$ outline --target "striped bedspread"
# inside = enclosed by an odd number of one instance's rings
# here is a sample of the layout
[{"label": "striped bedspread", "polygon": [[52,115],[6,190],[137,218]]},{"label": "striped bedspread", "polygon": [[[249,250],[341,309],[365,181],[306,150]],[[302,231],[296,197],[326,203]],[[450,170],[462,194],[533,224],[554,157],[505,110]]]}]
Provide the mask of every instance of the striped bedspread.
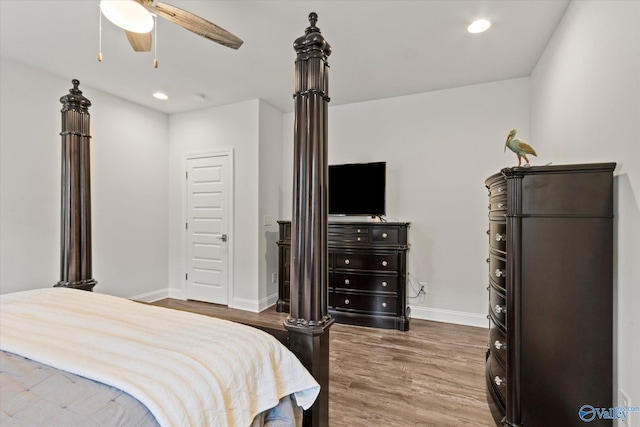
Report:
[{"label": "striped bedspread", "polygon": [[219,319],[142,304],[112,296],[63,288],[49,288],[0,295],[0,349],[121,389],[141,401],[153,413],[160,426],[249,426],[256,415],[277,405],[282,397],[293,394],[297,404],[305,409],[310,408],[321,388],[295,356],[270,335],[259,330]]}]

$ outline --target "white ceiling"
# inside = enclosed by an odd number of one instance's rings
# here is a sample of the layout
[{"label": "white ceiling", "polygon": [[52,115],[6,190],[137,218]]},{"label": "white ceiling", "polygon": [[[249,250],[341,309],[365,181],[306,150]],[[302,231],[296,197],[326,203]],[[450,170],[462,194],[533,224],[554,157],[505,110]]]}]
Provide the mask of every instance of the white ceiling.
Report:
[{"label": "white ceiling", "polygon": [[[169,0],[165,2],[199,15],[232,32],[244,40],[244,45],[236,51],[209,41],[165,20],[158,18],[157,39],[159,69],[153,69],[153,53],[134,53],[121,30],[103,18],[102,48],[103,62],[97,62],[99,39],[99,0],[0,0],[0,55],[69,79],[78,78],[82,86],[89,86],[165,113],[175,113],[259,98],[287,113],[292,110],[293,77],[295,54],[291,44],[308,26],[307,14],[315,10],[319,17],[317,25],[334,50],[329,59],[331,105],[339,105],[487,82],[529,76],[568,5],[569,0],[425,0],[421,1],[381,0],[334,0],[330,1],[272,0],[196,1]],[[477,35],[467,34],[466,27],[472,20],[483,17],[493,21],[493,26],[488,32]],[[166,101],[155,100],[150,94],[160,89],[171,97]],[[206,96],[205,102],[193,100],[195,93]]]}]

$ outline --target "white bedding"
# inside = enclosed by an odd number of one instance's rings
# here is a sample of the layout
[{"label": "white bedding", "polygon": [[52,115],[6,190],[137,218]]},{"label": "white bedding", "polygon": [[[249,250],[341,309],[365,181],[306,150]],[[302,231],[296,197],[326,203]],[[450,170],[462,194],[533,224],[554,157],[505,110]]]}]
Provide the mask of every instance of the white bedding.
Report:
[{"label": "white bedding", "polygon": [[321,388],[293,354],[270,335],[259,330],[219,319],[146,305],[120,298],[90,292],[61,288],[50,288],[0,295],[0,349],[116,387],[130,394],[147,406],[161,426],[249,426],[257,414],[277,405],[280,398],[293,393],[299,406],[309,409]]}]

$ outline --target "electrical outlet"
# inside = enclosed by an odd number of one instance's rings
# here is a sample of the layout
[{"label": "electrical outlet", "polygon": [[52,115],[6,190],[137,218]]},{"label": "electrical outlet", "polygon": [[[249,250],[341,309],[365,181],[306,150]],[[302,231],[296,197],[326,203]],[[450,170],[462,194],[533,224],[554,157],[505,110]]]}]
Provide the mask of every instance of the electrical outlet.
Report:
[{"label": "electrical outlet", "polygon": [[278,273],[274,272],[272,274],[272,283],[276,283],[277,281],[277,274]]}]

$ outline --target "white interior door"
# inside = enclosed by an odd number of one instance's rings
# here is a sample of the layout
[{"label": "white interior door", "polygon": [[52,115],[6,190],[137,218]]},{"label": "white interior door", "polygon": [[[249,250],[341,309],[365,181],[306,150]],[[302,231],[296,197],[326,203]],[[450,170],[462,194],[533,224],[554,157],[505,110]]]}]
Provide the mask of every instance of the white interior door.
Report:
[{"label": "white interior door", "polygon": [[231,188],[229,173],[229,156],[225,154],[196,158],[188,158],[186,162],[187,198],[186,249],[186,293],[188,299],[228,305],[229,282],[229,204]]}]

